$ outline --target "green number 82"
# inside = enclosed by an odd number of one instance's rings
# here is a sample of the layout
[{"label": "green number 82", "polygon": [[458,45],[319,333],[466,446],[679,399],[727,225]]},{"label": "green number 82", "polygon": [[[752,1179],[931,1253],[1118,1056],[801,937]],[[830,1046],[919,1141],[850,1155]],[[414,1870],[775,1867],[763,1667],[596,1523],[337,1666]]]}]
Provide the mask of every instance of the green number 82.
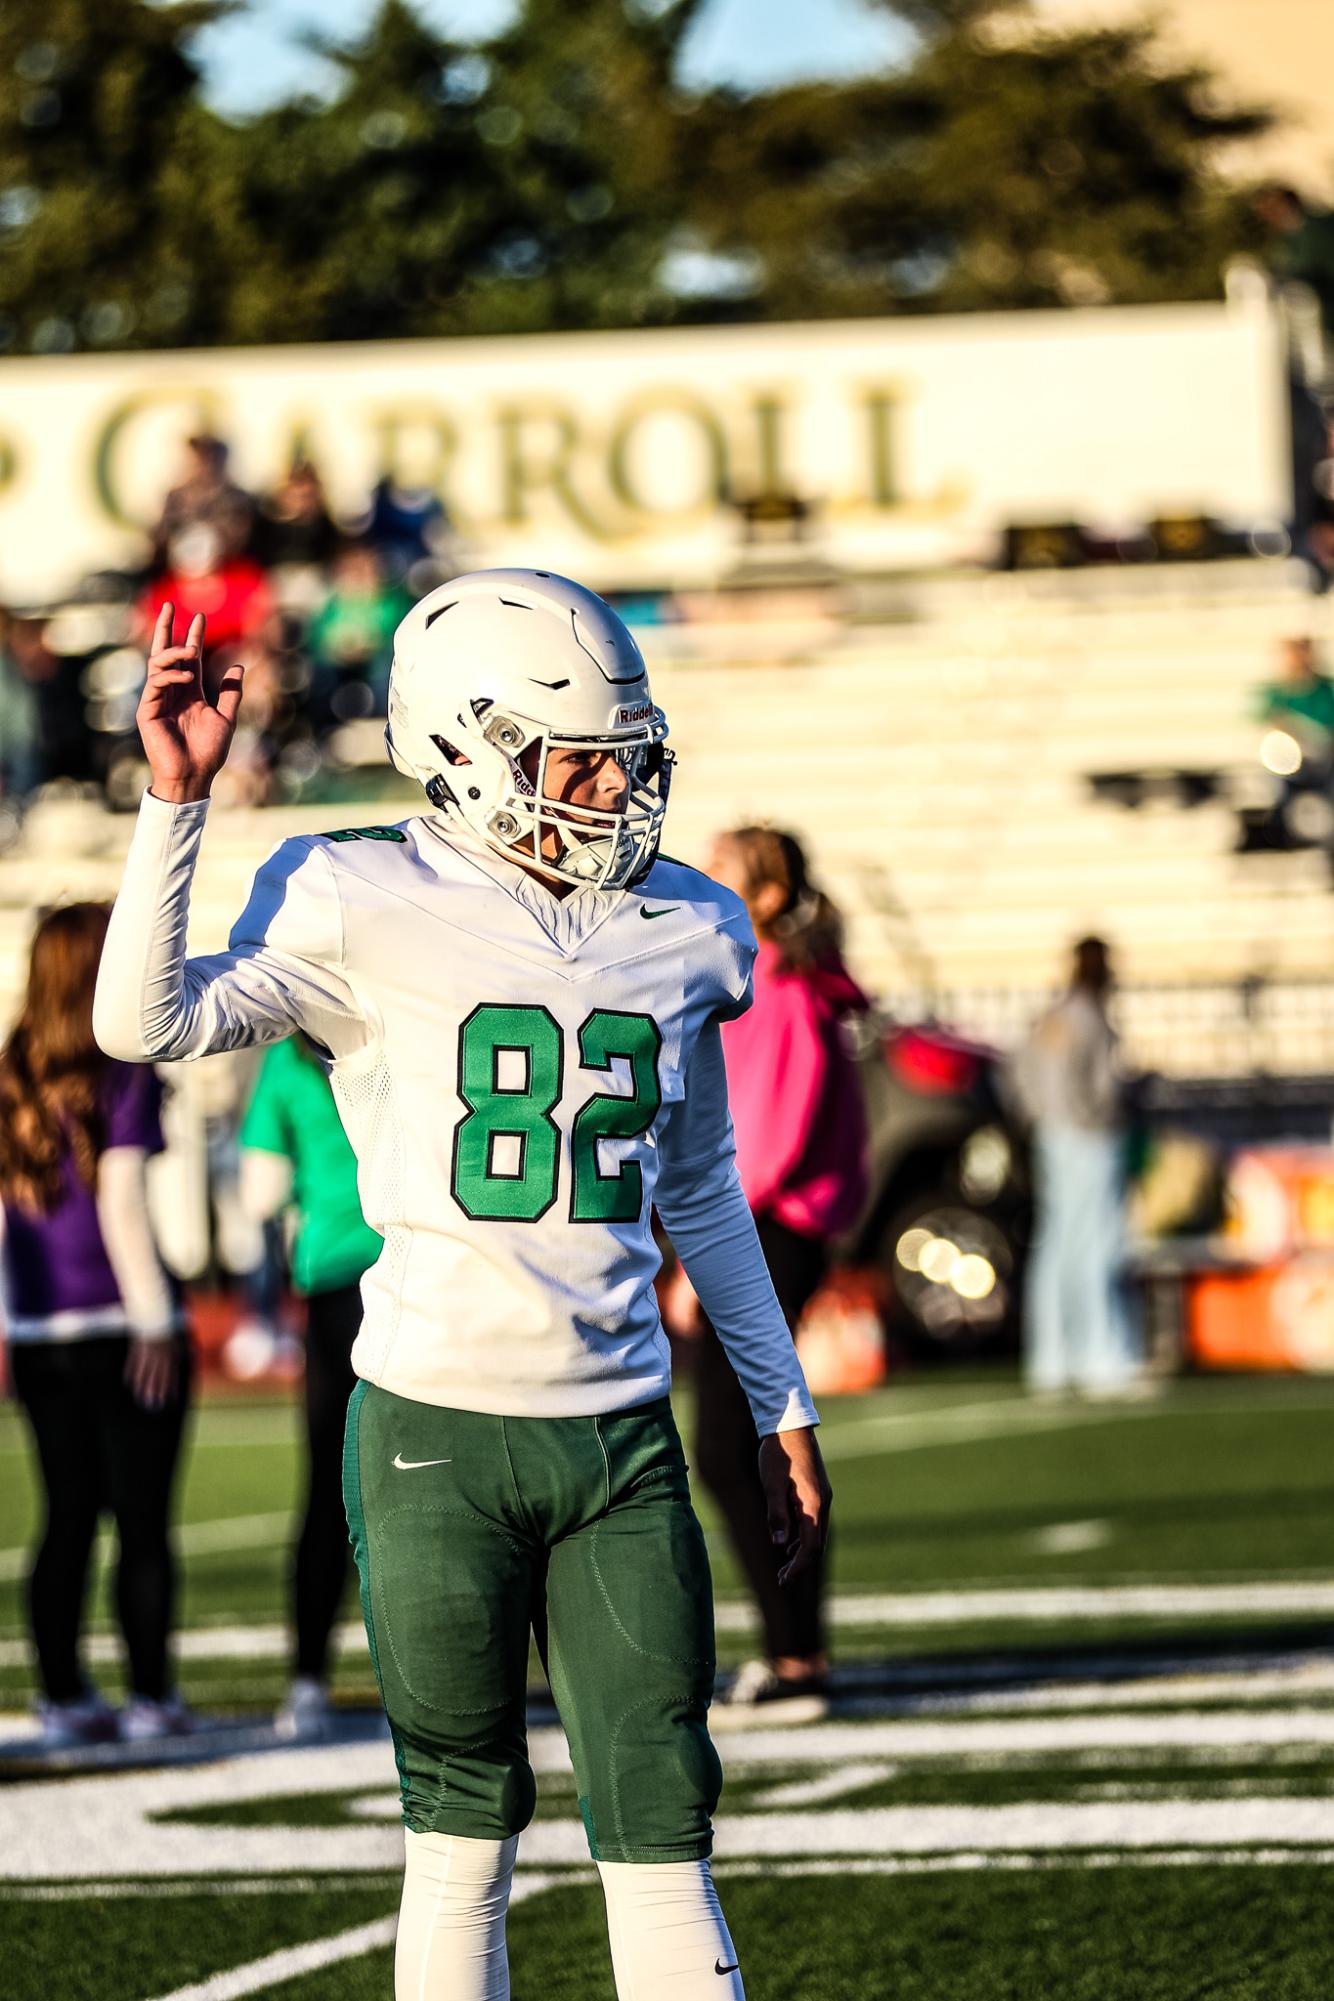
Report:
[{"label": "green number 82", "polygon": [[[471,1220],[536,1221],[550,1209],[559,1193],[561,1136],[553,1114],[562,1097],[565,1042],[559,1025],[544,1006],[485,1004],[475,1009],[460,1028],[458,1092],[468,1110],[454,1134],[451,1187],[455,1199]],[[639,1162],[623,1161],[611,1172],[602,1172],[598,1143],[604,1139],[637,1139],[649,1130],[662,1104],[658,1062],[663,1038],[651,1016],[599,1009],[588,1015],[577,1034],[581,1069],[608,1072],[617,1057],[630,1064],[631,1094],[595,1093],[577,1110],[571,1128],[572,1183],[569,1219],[577,1223],[629,1222],[641,1215],[644,1180]]]}]

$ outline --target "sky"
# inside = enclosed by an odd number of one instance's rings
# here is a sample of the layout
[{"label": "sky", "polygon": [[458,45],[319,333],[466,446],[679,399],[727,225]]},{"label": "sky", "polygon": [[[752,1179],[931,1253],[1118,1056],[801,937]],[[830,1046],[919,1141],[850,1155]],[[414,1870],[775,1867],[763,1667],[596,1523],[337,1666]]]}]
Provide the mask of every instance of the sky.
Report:
[{"label": "sky", "polygon": [[[684,80],[697,86],[729,81],[742,87],[759,88],[805,78],[837,78],[876,68],[903,49],[905,37],[889,16],[861,0],[711,0],[686,43]],[[252,0],[249,9],[202,35],[199,45],[210,100],[224,113],[241,117],[303,90],[318,90],[327,79],[326,66],[299,45],[303,30],[315,28],[327,35],[355,34],[373,11],[377,0]],[[511,11],[511,0],[415,0],[421,14],[460,39],[481,38],[501,26]]]}]

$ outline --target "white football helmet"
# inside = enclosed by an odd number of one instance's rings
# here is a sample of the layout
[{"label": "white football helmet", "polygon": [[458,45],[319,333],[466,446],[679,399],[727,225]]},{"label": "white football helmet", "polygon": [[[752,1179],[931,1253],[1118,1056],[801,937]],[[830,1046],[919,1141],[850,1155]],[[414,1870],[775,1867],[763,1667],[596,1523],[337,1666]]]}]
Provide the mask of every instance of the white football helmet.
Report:
[{"label": "white football helmet", "polygon": [[[423,597],[397,628],[389,687],[386,744],[394,766],[419,781],[435,808],[461,821],[496,851],[573,884],[622,889],[642,876],[656,857],[669,788],[673,754],[663,748],[667,722],[653,702],[642,654],[622,619],[594,592],[549,572],[497,568],[460,576]],[[608,749],[625,770],[630,786],[621,811],[582,807],[543,797],[548,753],[553,749]],[[531,783],[519,760],[534,743],[541,747]],[[543,836],[557,836],[556,858],[543,851]]]}]

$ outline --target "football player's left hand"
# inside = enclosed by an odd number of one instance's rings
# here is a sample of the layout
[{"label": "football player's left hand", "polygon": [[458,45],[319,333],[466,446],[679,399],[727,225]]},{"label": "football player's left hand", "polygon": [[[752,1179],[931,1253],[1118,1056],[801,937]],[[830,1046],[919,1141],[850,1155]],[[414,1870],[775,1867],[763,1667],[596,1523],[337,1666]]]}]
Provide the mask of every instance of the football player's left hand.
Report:
[{"label": "football player's left hand", "polygon": [[783,1586],[807,1569],[827,1544],[832,1493],[813,1426],[765,1435],[759,1443],[759,1472],[765,1495],[770,1532],[774,1544],[787,1553],[777,1581]]}]

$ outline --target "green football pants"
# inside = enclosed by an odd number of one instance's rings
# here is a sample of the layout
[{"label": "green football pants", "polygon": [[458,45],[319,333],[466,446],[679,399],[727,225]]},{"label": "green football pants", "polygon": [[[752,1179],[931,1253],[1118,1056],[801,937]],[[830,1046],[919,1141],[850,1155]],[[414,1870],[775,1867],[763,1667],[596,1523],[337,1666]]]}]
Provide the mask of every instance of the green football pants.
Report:
[{"label": "green football pants", "polygon": [[498,1840],[521,1832],[535,1809],[535,1781],[527,1758],[525,1699],[530,1631],[536,1635],[570,1747],[590,1850],[595,1859],[626,1862],[679,1861],[707,1856],[722,1774],[706,1723],[715,1667],[711,1580],[703,1537],[689,1499],[685,1461],[668,1399],[599,1418],[505,1418],[426,1405],[360,1382],[350,1401],[344,1464],[345,1499],[371,1653],[394,1740],[407,1827]]}]

